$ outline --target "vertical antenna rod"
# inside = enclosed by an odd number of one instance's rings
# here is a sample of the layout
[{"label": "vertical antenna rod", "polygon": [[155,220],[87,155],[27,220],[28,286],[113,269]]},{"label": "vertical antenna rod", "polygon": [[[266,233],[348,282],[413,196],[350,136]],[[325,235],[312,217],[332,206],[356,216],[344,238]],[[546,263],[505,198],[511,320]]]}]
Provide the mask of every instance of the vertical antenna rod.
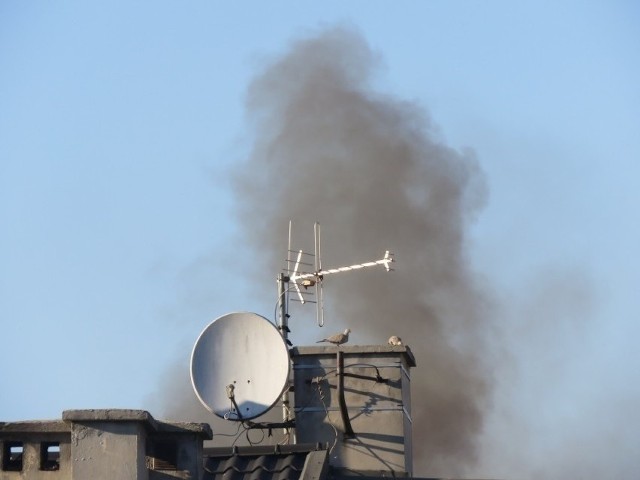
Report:
[{"label": "vertical antenna rod", "polygon": [[[315,285],[316,295],[316,303],[317,323],[319,327],[323,327],[324,325],[323,293],[322,284],[322,278],[319,278]],[[320,224],[317,222],[314,223],[315,257],[315,271],[318,272],[322,271],[320,252],[321,251]]]},{"label": "vertical antenna rod", "polygon": [[[280,273],[277,278],[278,288],[278,304],[280,308],[278,328],[283,338],[288,342],[288,335],[289,331],[288,324],[288,285],[290,280],[289,276],[285,275],[284,273]],[[291,238],[292,222],[289,220],[288,244],[287,257],[287,265],[290,265],[291,243]]]},{"label": "vertical antenna rod", "polygon": [[[290,345],[288,338],[289,329],[288,324],[288,291],[289,277],[280,272],[277,279],[278,285],[278,299],[280,307],[279,323],[278,328],[286,344]],[[290,420],[289,401],[289,388],[285,388],[281,396],[282,406],[282,417],[285,424]],[[290,220],[289,225],[287,264],[290,262],[291,240],[291,230],[292,226]],[[291,441],[289,428],[285,427],[282,434]]]}]

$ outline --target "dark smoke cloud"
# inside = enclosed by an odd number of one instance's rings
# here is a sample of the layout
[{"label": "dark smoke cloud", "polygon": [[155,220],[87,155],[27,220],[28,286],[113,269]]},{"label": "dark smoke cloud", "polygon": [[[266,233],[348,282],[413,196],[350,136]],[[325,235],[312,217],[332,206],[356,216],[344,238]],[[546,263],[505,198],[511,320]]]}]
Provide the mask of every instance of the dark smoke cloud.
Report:
[{"label": "dark smoke cloud", "polygon": [[[460,152],[446,145],[424,109],[375,89],[382,62],[356,32],[338,27],[295,42],[288,51],[265,66],[249,87],[246,116],[252,131],[248,158],[237,166],[233,184],[239,211],[242,255],[197,259],[181,279],[188,293],[179,315],[205,321],[234,309],[250,309],[271,318],[276,301],[274,276],[285,266],[287,221],[294,220],[294,246],[313,251],[312,223],[322,223],[324,267],[348,265],[380,258],[387,248],[397,253],[396,271],[388,275],[378,267],[325,278],[326,328],[316,328],[314,306],[292,306],[291,337],[295,344],[305,344],[351,326],[353,344],[382,343],[392,334],[401,336],[414,352],[419,365],[412,373],[415,475],[423,476],[491,478],[635,478],[638,470],[638,388],[628,377],[629,367],[619,368],[627,360],[615,358],[602,342],[611,337],[609,322],[595,322],[597,287],[584,268],[558,265],[533,273],[533,282],[520,278],[487,295],[481,287],[491,283],[475,274],[466,255],[469,228],[487,198],[484,177],[472,152]],[[237,426],[217,419],[200,405],[190,387],[188,366],[191,343],[204,325],[199,326],[175,365],[166,370],[156,395],[149,399],[166,419],[210,422],[216,435],[217,445],[235,441]],[[212,297],[207,276],[241,270],[242,283],[229,279],[243,291],[253,289],[246,306],[229,308],[228,300]],[[258,298],[264,298],[264,308],[254,308]],[[592,355],[604,349],[605,357]]]},{"label": "dark smoke cloud", "polygon": [[490,330],[487,299],[479,287],[465,252],[468,226],[486,202],[485,180],[473,152],[453,149],[443,142],[424,108],[373,89],[381,61],[356,31],[337,27],[295,43],[288,52],[265,67],[249,86],[247,113],[255,138],[249,158],[238,170],[235,187],[241,210],[240,219],[250,246],[264,256],[264,272],[278,272],[283,266],[287,224],[291,218],[297,231],[310,230],[314,220],[323,224],[323,262],[326,267],[351,264],[380,258],[387,248],[397,253],[397,271],[390,275],[380,271],[350,273],[327,280],[325,294],[330,308],[325,329],[314,334],[319,338],[348,326],[353,330],[353,343],[384,343],[392,333],[403,337],[415,353],[419,366],[412,376],[415,472],[421,474],[459,476],[477,461],[477,442],[492,392],[487,339]]}]

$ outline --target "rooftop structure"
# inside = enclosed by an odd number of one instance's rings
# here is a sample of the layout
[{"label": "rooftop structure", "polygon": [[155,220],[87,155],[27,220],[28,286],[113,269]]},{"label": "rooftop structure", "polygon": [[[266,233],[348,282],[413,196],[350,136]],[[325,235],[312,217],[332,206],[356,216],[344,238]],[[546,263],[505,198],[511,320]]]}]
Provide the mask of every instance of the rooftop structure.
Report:
[{"label": "rooftop structure", "polygon": [[62,420],[0,423],[0,480],[25,479],[36,480],[73,479],[131,479],[202,478],[203,450],[203,440],[213,438],[211,429],[208,424],[163,422],[154,419],[149,412],[141,410],[73,410],[63,411]]},{"label": "rooftop structure", "polygon": [[322,442],[331,445],[330,461],[332,468],[372,475],[412,476],[412,427],[410,393],[410,369],[416,365],[414,356],[408,347],[401,345],[348,346],[344,345],[336,348],[331,346],[296,347],[291,350],[294,374],[296,439],[300,442]]},{"label": "rooftop structure", "polygon": [[412,476],[410,386],[410,369],[416,365],[410,348],[403,346],[343,346],[297,347],[290,350],[293,367],[292,389],[288,393],[293,399],[293,432],[287,445],[262,445],[239,447],[205,448],[204,442],[213,438],[209,424],[165,422],[157,420],[146,410],[70,410],[63,412],[61,420],[0,423],[0,480],[83,480],[88,479],[157,480],[175,478],[234,480],[329,480],[357,475],[372,478]]}]

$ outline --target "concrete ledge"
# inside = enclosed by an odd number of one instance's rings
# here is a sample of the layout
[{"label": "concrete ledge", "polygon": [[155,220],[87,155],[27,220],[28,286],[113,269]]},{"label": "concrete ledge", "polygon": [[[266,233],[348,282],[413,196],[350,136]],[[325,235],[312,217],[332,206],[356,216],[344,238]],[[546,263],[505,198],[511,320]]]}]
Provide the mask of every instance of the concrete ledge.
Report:
[{"label": "concrete ledge", "polygon": [[213,436],[212,430],[209,424],[203,423],[181,422],[175,422],[155,421],[155,431],[159,433],[192,433],[197,434],[205,440],[211,440]]},{"label": "concrete ledge", "polygon": [[62,415],[63,421],[70,422],[142,422],[152,433],[175,433],[196,434],[207,440],[211,440],[213,435],[210,425],[203,423],[179,422],[173,422],[157,421],[147,410],[121,409],[88,409],[84,410],[65,410]]},{"label": "concrete ledge", "polygon": [[149,412],[144,410],[124,409],[83,409],[81,410],[69,410],[63,411],[62,418],[65,421],[71,421],[75,422],[84,421],[98,421],[102,422],[107,421],[130,421],[147,422],[155,420]]},{"label": "concrete ledge", "polygon": [[416,367],[416,362],[415,358],[409,347],[405,345],[394,346],[385,344],[383,345],[345,345],[335,346],[331,345],[313,346],[296,346],[291,349],[291,357],[311,355],[335,355],[338,350],[343,351],[346,355],[363,354],[399,354],[405,356],[407,363],[411,367]]},{"label": "concrete ledge", "polygon": [[0,433],[68,433],[72,430],[69,424],[60,420],[39,420],[34,421],[2,422],[0,422]]}]

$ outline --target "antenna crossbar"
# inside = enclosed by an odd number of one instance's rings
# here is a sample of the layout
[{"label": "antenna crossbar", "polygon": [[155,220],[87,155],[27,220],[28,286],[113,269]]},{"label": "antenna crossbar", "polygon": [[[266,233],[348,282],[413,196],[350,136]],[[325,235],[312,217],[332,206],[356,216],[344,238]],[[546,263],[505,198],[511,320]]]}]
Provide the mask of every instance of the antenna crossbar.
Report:
[{"label": "antenna crossbar", "polygon": [[311,279],[312,284],[305,285],[303,281],[302,286],[305,288],[309,286],[314,285],[321,280],[326,275],[350,271],[379,265],[383,265],[387,271],[392,270],[390,264],[394,262],[393,254],[386,250],[384,257],[378,260],[364,263],[347,266],[316,271],[316,272],[298,274],[297,269],[299,265],[299,260],[303,252],[299,251],[297,259],[290,280],[294,283],[294,287],[301,303],[308,301],[304,299],[303,293],[300,289],[300,284],[297,282]]},{"label": "antenna crossbar", "polygon": [[368,267],[372,267],[378,265],[384,265],[387,272],[391,270],[390,265],[393,261],[393,255],[388,251],[386,251],[384,258],[375,261],[335,268],[332,268],[316,272],[301,274],[295,274],[291,276],[291,280],[293,281],[316,277],[337,273],[360,269]]},{"label": "antenna crossbar", "polygon": [[[394,255],[387,250],[382,259],[334,268],[323,269],[321,259],[321,239],[320,224],[316,222],[314,226],[314,238],[315,248],[313,254],[299,250],[292,250],[291,245],[291,237],[292,223],[289,221],[289,243],[287,251],[286,267],[284,271],[289,275],[280,274],[278,279],[280,314],[280,330],[285,340],[288,330],[288,313],[289,291],[295,290],[297,298],[293,299],[303,304],[308,303],[316,303],[317,317],[317,322],[320,327],[324,326],[323,290],[322,286],[324,277],[328,275],[382,265],[386,271],[392,271],[391,265],[394,261]],[[315,295],[316,301],[305,299]],[[307,262],[313,258],[313,264]],[[309,291],[309,287],[313,287],[313,291]],[[314,268],[311,273],[309,267]]]}]

